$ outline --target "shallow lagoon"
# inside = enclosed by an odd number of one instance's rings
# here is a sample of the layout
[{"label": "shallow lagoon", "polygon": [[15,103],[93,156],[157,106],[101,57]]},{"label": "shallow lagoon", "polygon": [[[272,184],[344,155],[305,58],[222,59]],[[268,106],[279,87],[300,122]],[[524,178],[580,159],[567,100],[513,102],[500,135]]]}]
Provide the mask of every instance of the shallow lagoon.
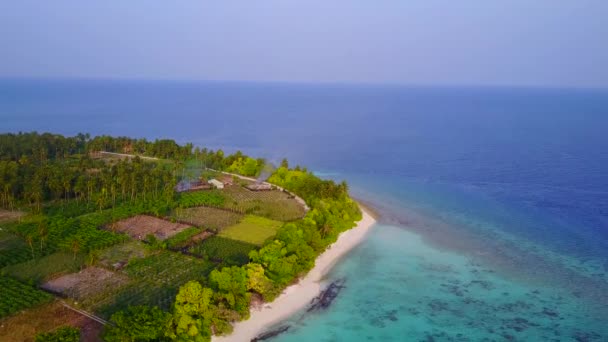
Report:
[{"label": "shallow lagoon", "polygon": [[346,278],[346,287],[330,309],[321,313],[299,313],[284,323],[292,325],[288,332],[274,340],[282,342],[301,341],[476,341],[482,340],[557,341],[577,340],[582,341],[602,340],[608,336],[608,328],[597,312],[582,300],[559,288],[524,283],[510,280],[462,255],[434,248],[425,243],[420,236],[395,226],[377,224],[365,242],[339,263],[328,276],[328,280]]}]

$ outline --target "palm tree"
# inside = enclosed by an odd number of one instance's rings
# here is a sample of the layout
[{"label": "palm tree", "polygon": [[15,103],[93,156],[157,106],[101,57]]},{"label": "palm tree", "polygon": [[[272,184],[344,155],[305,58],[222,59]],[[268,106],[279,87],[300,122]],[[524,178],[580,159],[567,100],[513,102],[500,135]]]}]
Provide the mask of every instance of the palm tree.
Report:
[{"label": "palm tree", "polygon": [[81,245],[80,241],[75,237],[70,241],[70,249],[73,253],[73,257],[75,261],[76,254],[80,251]]},{"label": "palm tree", "polygon": [[45,242],[48,236],[48,229],[46,221],[41,221],[38,226],[38,234],[40,238],[40,248],[42,252],[43,245]]},{"label": "palm tree", "polygon": [[32,255],[32,259],[35,259],[35,256],[33,246],[33,240],[34,240],[32,235],[31,234],[27,234],[25,238],[27,243],[30,247]]}]

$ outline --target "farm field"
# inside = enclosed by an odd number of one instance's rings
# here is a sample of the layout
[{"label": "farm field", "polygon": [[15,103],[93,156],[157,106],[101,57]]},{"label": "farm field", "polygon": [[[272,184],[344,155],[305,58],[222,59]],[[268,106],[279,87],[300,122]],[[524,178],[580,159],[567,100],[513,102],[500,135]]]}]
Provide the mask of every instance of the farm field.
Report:
[{"label": "farm field", "polygon": [[133,238],[140,240],[145,239],[147,235],[151,234],[162,240],[166,239],[190,227],[189,225],[179,223],[175,223],[148,215],[139,215],[118,221],[107,227],[109,229],[116,232],[126,233]]},{"label": "farm field", "polygon": [[258,247],[256,245],[240,241],[216,236],[213,236],[189,248],[188,252],[199,257],[217,262],[224,266],[241,265],[246,264],[249,260],[249,252],[250,252]]},{"label": "farm field", "polygon": [[167,248],[172,249],[180,249],[186,247],[191,244],[194,239],[201,240],[213,233],[205,231],[203,228],[194,227],[190,227],[186,229],[175,235],[166,241]]},{"label": "farm field", "polygon": [[226,199],[222,191],[213,189],[214,190],[209,190],[186,192],[180,193],[178,197],[178,206],[181,208],[186,208],[198,206],[221,207],[224,205]]},{"label": "farm field", "polygon": [[11,233],[4,230],[0,232],[0,268],[8,265],[21,263],[32,259],[32,254],[29,247],[24,240]]},{"label": "farm field", "polygon": [[243,214],[236,213],[231,211],[208,207],[200,207],[195,207],[183,209],[179,208],[173,211],[172,216],[179,221],[186,222],[198,227],[203,227],[210,230],[216,231],[220,231],[225,228],[239,223],[244,216]]},{"label": "farm field", "polygon": [[137,258],[142,258],[150,254],[150,252],[142,242],[136,240],[133,240],[109,247],[99,252],[96,256],[98,263],[105,268],[112,269],[116,268],[115,265],[119,267],[119,268],[125,265],[131,260]]},{"label": "farm field", "polygon": [[85,256],[82,254],[74,254],[63,252],[58,252],[46,256],[18,264],[7,266],[2,269],[3,273],[24,282],[32,282],[36,284],[40,284],[50,279],[63,274],[77,272],[85,262]]},{"label": "farm field", "polygon": [[240,186],[235,185],[224,187],[223,194],[227,197],[223,207],[243,213],[260,216],[279,221],[291,221],[302,218],[305,214],[304,208],[293,198],[288,194],[279,190],[261,191],[251,191]]},{"label": "farm field", "polygon": [[53,297],[50,295],[33,287],[6,276],[0,276],[0,289],[2,290],[2,294],[0,297],[0,318],[8,316],[21,310],[36,306],[51,301]]},{"label": "farm field", "polygon": [[7,342],[34,342],[34,338],[37,333],[52,331],[62,326],[68,325],[81,328],[82,340],[88,342],[97,342],[101,341],[99,335],[103,327],[101,324],[69,309],[61,305],[60,301],[56,300],[55,301],[16,314],[3,320],[0,326],[0,341]]},{"label": "farm field", "polygon": [[127,266],[118,273],[129,278],[129,283],[116,291],[110,291],[81,303],[86,307],[106,318],[114,312],[124,309],[130,305],[156,305],[164,309],[169,309],[180,286],[193,279],[202,280],[210,273],[215,266],[213,263],[179,253],[167,251],[161,251],[143,258],[131,260]]},{"label": "farm field", "polygon": [[268,239],[276,234],[276,232],[283,224],[282,222],[269,219],[262,217],[250,215],[247,215],[237,224],[224,229],[218,235],[218,236],[236,240],[256,245],[260,245]]},{"label": "farm field", "polygon": [[76,300],[85,300],[92,297],[106,289],[115,289],[127,283],[129,277],[98,267],[89,267],[79,272],[69,274],[56,278],[45,283],[40,287],[54,293],[58,293]]}]

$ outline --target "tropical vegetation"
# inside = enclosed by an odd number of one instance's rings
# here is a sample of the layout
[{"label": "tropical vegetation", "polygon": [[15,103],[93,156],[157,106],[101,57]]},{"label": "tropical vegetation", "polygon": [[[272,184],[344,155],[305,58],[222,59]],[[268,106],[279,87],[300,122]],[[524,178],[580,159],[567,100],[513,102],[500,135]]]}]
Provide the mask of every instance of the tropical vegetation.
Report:
[{"label": "tropical vegetation", "polygon": [[[106,136],[94,137],[84,134],[68,137],[47,133],[21,133],[17,134],[0,134],[0,208],[25,211],[29,214],[15,222],[3,224],[0,233],[0,267],[4,267],[0,287],[19,294],[0,302],[0,314],[5,315],[51,300],[52,296],[33,287],[53,275],[89,265],[114,268],[130,281],[117,292],[83,301],[82,305],[111,320],[103,336],[106,341],[150,341],[154,340],[209,341],[211,335],[231,333],[233,322],[248,318],[251,299],[256,297],[270,302],[287,286],[312,268],[317,256],[336,240],[340,233],[352,227],[362,217],[358,205],[349,197],[347,184],[321,179],[299,165],[291,169],[285,159],[277,170],[263,159],[255,159],[239,152],[229,155],[188,144],[180,145],[171,140],[149,140]],[[309,211],[296,204],[290,193],[270,192],[249,192],[236,186],[228,191],[211,190],[176,193],[176,184],[195,177],[205,178],[209,169],[230,172],[250,177],[269,177],[268,181],[306,200]],[[190,222],[197,227],[185,229],[165,241],[153,236],[145,239],[149,252],[140,252],[129,236],[113,231],[113,223],[140,214],[146,214],[169,220],[193,218]],[[12,278],[22,265],[31,265],[32,270],[25,278],[31,285]],[[126,266],[116,263],[109,255],[129,255]],[[40,267],[53,260],[61,260],[57,267],[45,273]],[[233,213],[216,220],[205,218],[217,210]],[[116,246],[132,246],[137,253],[124,252]],[[208,233],[212,236],[197,242],[196,237]],[[202,210],[197,218],[195,210],[202,207],[214,210]],[[191,171],[192,164],[200,167],[202,171]],[[118,153],[110,158],[102,151]]]}]

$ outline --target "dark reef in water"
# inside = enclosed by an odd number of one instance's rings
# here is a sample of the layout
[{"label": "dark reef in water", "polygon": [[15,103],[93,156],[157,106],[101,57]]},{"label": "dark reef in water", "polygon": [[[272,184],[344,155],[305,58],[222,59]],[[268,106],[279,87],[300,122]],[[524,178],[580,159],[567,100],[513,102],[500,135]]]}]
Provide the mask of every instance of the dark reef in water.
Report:
[{"label": "dark reef in water", "polygon": [[259,335],[258,336],[251,340],[251,342],[255,342],[267,340],[275,337],[281,334],[286,332],[290,329],[290,325],[284,325],[279,327]]},{"label": "dark reef in water", "polygon": [[311,301],[311,304],[307,310],[307,312],[311,312],[320,310],[324,310],[328,308],[338,296],[340,292],[344,287],[345,279],[343,278],[334,281],[324,290],[316,297]]}]

